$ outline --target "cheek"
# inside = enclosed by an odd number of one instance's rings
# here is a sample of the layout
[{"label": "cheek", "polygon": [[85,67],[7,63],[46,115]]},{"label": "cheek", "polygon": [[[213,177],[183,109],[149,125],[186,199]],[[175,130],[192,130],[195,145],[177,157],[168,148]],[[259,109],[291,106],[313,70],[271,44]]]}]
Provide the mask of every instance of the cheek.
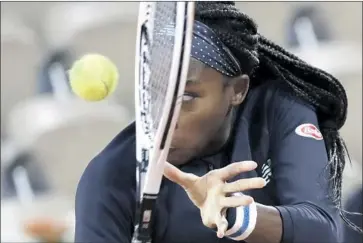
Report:
[{"label": "cheek", "polygon": [[195,104],[194,109],[185,111],[186,110],[181,110],[180,116],[178,121],[177,128],[174,134],[173,143],[174,146],[188,148],[197,148],[205,146],[216,134],[217,131],[221,126],[225,118],[226,113],[228,109],[228,103],[227,105],[223,102],[210,102],[205,100],[199,104]]}]

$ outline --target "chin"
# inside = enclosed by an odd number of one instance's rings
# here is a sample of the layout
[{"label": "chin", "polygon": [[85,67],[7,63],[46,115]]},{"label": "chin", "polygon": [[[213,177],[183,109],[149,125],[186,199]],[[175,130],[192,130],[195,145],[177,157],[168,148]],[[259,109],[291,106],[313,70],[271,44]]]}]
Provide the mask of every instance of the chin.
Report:
[{"label": "chin", "polygon": [[174,165],[179,165],[184,164],[190,161],[196,154],[194,149],[187,149],[171,148],[170,150],[169,148],[169,153],[167,159],[168,162]]}]

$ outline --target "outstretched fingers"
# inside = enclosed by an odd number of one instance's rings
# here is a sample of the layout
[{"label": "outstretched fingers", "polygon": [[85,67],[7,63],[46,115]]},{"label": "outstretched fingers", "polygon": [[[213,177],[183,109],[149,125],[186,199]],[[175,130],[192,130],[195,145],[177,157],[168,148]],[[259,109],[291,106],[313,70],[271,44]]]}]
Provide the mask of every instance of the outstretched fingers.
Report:
[{"label": "outstretched fingers", "polygon": [[222,197],[219,202],[221,207],[226,208],[234,208],[242,206],[246,206],[254,202],[254,199],[250,196],[241,194],[239,195],[234,195],[230,197]]},{"label": "outstretched fingers", "polygon": [[223,187],[223,192],[226,193],[232,193],[244,191],[246,190],[257,189],[263,188],[266,184],[266,182],[263,178],[255,177],[256,178],[242,179],[230,183],[226,183]]},{"label": "outstretched fingers", "polygon": [[253,161],[242,161],[244,162],[239,162],[233,163],[225,167],[214,171],[214,174],[220,178],[221,180],[226,181],[234,177],[243,172],[251,171],[253,170],[257,167],[257,163]]},{"label": "outstretched fingers", "polygon": [[222,238],[224,237],[225,233],[227,230],[228,226],[228,222],[226,218],[226,209],[225,209],[221,211],[223,212],[217,214],[216,222],[217,232],[217,237]]},{"label": "outstretched fingers", "polygon": [[188,188],[199,179],[199,177],[190,173],[186,173],[182,171],[178,168],[168,162],[165,162],[164,172],[164,176],[175,183],[179,184],[181,186],[186,189]]}]

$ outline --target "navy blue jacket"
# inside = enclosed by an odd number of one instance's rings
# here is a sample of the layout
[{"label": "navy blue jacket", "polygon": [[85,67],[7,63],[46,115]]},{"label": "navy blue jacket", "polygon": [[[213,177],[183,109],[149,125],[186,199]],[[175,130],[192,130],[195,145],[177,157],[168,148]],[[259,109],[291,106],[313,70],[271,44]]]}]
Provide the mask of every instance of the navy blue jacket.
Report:
[{"label": "navy blue jacket", "polygon": [[[258,162],[258,168],[254,171],[241,174],[237,179],[262,176],[269,182],[264,189],[243,192],[252,196],[258,203],[275,206],[280,212],[283,222],[283,233],[282,242],[287,243],[325,242],[329,243],[338,242],[341,226],[337,210],[328,198],[328,182],[325,168],[328,160],[324,142],[319,135],[319,131],[301,130],[301,124],[308,124],[318,126],[317,116],[313,108],[300,100],[289,95],[277,81],[252,89],[240,109],[236,119],[235,128],[231,142],[224,154],[189,162],[180,168],[184,171],[202,175],[214,168],[219,168],[227,163],[248,160],[252,160]],[[136,197],[135,127],[132,123],[119,134],[111,142],[101,153],[90,162],[79,183],[76,198],[76,242],[107,242],[130,243],[134,228],[135,202]],[[202,224],[199,211],[191,202],[182,188],[164,178],[158,200],[154,223],[153,240],[157,243],[223,243],[236,242],[228,238],[218,239],[215,232]]]}]

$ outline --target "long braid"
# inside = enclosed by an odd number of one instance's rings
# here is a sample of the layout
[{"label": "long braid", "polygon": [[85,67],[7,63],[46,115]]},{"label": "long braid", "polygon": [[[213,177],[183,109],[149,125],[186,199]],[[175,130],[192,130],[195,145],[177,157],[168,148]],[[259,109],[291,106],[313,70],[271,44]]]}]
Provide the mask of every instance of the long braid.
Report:
[{"label": "long braid", "polygon": [[344,125],[347,114],[347,97],[344,89],[340,82],[332,75],[321,70],[311,66],[296,56],[259,34],[257,30],[257,25],[250,17],[245,14],[240,12],[235,6],[234,2],[197,2],[196,7],[196,19],[206,24],[214,31],[240,62],[242,70],[251,77],[251,88],[273,78],[278,78],[284,81],[293,92],[297,96],[308,102],[316,108],[320,125],[326,146],[329,160],[328,168],[331,181],[331,197],[338,209],[343,220],[352,228],[362,233],[362,230],[347,219],[346,215],[342,207],[342,176],[346,161],[349,157],[345,144],[338,131]]}]

